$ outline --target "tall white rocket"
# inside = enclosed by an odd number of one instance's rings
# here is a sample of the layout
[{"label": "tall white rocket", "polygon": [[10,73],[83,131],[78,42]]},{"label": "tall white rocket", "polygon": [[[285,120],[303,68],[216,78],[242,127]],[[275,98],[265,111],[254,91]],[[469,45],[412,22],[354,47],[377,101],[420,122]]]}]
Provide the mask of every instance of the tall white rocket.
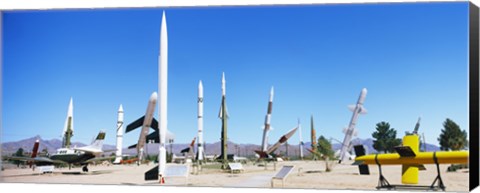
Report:
[{"label": "tall white rocket", "polygon": [[304,154],[303,153],[304,144],[302,136],[302,132],[301,128],[300,119],[298,119],[299,136],[300,143],[299,145],[300,153],[300,157],[303,161]]},{"label": "tall white rocket", "polygon": [[159,161],[159,182],[164,184],[164,177],[166,165],[166,148],[165,146],[166,142],[167,120],[167,99],[168,63],[168,43],[167,28],[165,12],[163,12],[161,27],[160,42],[159,71],[159,81],[158,85],[159,97],[158,103],[159,107],[159,140],[160,138],[159,155],[158,159]]},{"label": "tall white rocket", "polygon": [[124,114],[123,107],[120,103],[120,106],[118,110],[117,123],[117,133],[116,148],[117,148],[115,161],[112,163],[116,164],[119,164],[122,160],[122,146],[123,140]]},{"label": "tall white rocket", "polygon": [[71,98],[69,104],[67,112],[67,116],[65,121],[64,128],[62,134],[63,143],[62,146],[65,147],[69,148],[70,146],[71,141],[70,141],[72,136],[73,136],[74,127],[73,126],[73,98]]},{"label": "tall white rocket", "polygon": [[266,152],[268,147],[268,134],[270,129],[270,125],[272,109],[273,105],[274,89],[275,88],[271,87],[267,112],[267,114],[265,118],[265,122],[263,135],[262,142],[261,150],[264,152]]},{"label": "tall white rocket", "polygon": [[365,114],[368,112],[367,111],[363,105],[366,98],[367,93],[367,89],[363,88],[361,91],[360,95],[356,104],[354,105],[349,105],[348,107],[353,113],[348,128],[346,128],[342,131],[345,133],[345,137],[340,150],[339,157],[339,163],[343,162],[341,161],[346,161],[350,156],[349,150],[350,151],[352,147],[351,139],[352,141],[353,136],[357,136],[356,124],[359,116],[361,114]]},{"label": "tall white rocket", "polygon": [[198,106],[198,134],[197,153],[198,155],[197,160],[202,161],[203,159],[204,152],[203,143],[203,88],[202,81],[200,81],[198,87],[198,102],[197,100]]}]

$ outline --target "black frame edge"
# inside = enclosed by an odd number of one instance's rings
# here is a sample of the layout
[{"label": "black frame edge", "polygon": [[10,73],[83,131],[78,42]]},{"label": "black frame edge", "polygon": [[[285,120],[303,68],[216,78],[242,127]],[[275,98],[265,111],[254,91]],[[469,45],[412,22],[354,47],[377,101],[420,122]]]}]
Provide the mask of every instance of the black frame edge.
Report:
[{"label": "black frame edge", "polygon": [[474,4],[470,2],[469,5],[469,80],[469,127],[470,132],[469,163],[470,170],[469,175],[470,180],[469,185],[470,192],[474,189],[479,186],[479,143],[480,139],[479,134],[479,88],[479,23],[479,8]]}]

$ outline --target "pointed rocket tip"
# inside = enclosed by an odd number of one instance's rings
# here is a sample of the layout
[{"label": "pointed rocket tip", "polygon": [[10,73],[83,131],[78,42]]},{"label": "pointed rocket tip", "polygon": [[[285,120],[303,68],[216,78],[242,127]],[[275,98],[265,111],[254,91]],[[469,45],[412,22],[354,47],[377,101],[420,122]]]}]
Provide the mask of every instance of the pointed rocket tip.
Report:
[{"label": "pointed rocket tip", "polygon": [[199,87],[202,87],[203,86],[202,81],[201,79],[199,82]]},{"label": "pointed rocket tip", "polygon": [[124,105],[120,104],[118,111],[123,111],[123,106]]},{"label": "pointed rocket tip", "polygon": [[156,99],[158,95],[157,96],[157,92],[153,92],[150,97],[150,100],[155,99]]}]

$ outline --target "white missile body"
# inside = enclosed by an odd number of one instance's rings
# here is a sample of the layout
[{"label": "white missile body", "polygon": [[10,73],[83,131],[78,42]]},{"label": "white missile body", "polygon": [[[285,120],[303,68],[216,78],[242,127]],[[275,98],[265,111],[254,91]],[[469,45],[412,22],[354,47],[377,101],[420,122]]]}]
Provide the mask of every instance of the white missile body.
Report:
[{"label": "white missile body", "polygon": [[[226,95],[226,86],[225,73],[222,73],[221,87],[222,97],[222,104],[226,102],[225,101]],[[220,105],[220,109],[218,117],[221,119],[223,118],[222,114],[224,109],[223,110],[223,105]],[[225,105],[225,114],[228,119],[229,115],[228,117],[228,111],[226,105],[226,103]]]},{"label": "white missile body", "polygon": [[124,122],[124,114],[123,107],[121,104],[118,110],[117,123],[117,134],[116,147],[117,149],[116,154],[116,158],[114,162],[112,163],[116,164],[119,164],[122,160],[122,146],[123,142]]},{"label": "white missile body", "polygon": [[[71,98],[69,102],[69,104],[67,112],[67,116],[65,122],[63,131],[61,137],[62,135],[63,142],[62,146],[66,147],[64,146],[67,144],[65,144],[68,139],[68,143],[70,143],[70,139],[72,135],[73,136],[74,129],[73,124],[74,126],[73,114],[73,98]],[[71,133],[67,134],[68,130],[69,128]]]},{"label": "white missile body", "polygon": [[300,120],[298,120],[299,137],[300,141],[299,143],[300,151],[300,157],[303,161],[304,154],[303,153],[304,144],[302,136],[302,132],[301,127]]},{"label": "white missile body", "polygon": [[270,155],[272,153],[282,145],[286,143],[289,138],[295,133],[298,128],[297,126],[296,128],[294,128],[281,137],[275,144],[268,148],[268,150],[266,152],[267,155]]},{"label": "white missile body", "polygon": [[159,97],[159,140],[160,142],[158,159],[159,163],[159,167],[158,172],[160,183],[164,183],[164,177],[166,165],[166,144],[167,122],[167,98],[168,64],[168,43],[167,28],[165,12],[163,12],[161,27],[160,42],[159,71],[159,81],[158,85]]},{"label": "white missile body", "polygon": [[144,155],[143,156],[143,151],[141,151],[144,147],[146,142],[146,138],[149,133],[149,129],[150,129],[155,109],[155,106],[157,102],[157,93],[153,92],[150,97],[148,103],[147,108],[143,122],[139,139],[136,147],[138,155],[139,162],[143,161]]},{"label": "white missile body", "polygon": [[74,130],[73,125],[73,98],[71,98],[69,104],[67,112],[67,118],[66,118],[63,131],[62,136],[65,134],[69,126],[68,123],[69,118],[71,118],[71,125],[70,127],[72,131],[72,135]]},{"label": "white missile body", "polygon": [[350,156],[349,152],[352,147],[351,141],[353,136],[357,136],[356,125],[358,118],[359,114],[366,114],[367,112],[363,105],[367,94],[367,89],[363,88],[358,99],[357,104],[348,106],[349,108],[353,113],[351,120],[347,129],[346,127],[343,131],[345,133],[345,137],[343,141],[341,149],[338,155],[339,157],[339,163],[343,162],[341,161],[346,161]]},{"label": "white missile body", "polygon": [[198,155],[197,160],[201,161],[202,160],[203,160],[204,151],[203,144],[203,88],[202,81],[200,81],[198,87],[198,102],[197,100],[198,106],[198,134],[197,153]]},{"label": "white missile body", "polygon": [[267,114],[265,120],[264,133],[263,131],[262,145],[261,150],[264,152],[266,152],[268,147],[268,134],[270,130],[270,125],[272,109],[273,103],[274,89],[272,86],[270,93],[268,107]]}]

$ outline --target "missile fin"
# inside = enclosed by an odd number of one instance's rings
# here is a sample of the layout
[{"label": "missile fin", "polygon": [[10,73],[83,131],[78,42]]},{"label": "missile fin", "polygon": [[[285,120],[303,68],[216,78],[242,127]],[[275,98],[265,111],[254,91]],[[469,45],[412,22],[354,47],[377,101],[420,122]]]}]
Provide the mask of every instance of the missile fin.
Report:
[{"label": "missile fin", "polygon": [[356,105],[348,105],[349,110],[353,112],[355,111]]},{"label": "missile fin", "polygon": [[358,113],[363,114],[367,114],[368,110],[367,112],[367,109],[362,106],[360,108],[360,112]]},{"label": "missile fin", "polygon": [[157,164],[157,166],[151,169],[145,173],[144,178],[146,181],[151,180],[158,180],[158,177],[159,167]]},{"label": "missile fin", "polygon": [[136,144],[129,146],[128,149],[132,149],[137,147],[137,144]]},{"label": "missile fin", "polygon": [[155,130],[156,131],[160,130],[159,129],[158,125],[158,121],[153,117],[151,124],[151,128]]},{"label": "missile fin", "polygon": [[418,169],[423,171],[427,170],[425,166],[422,164],[421,164],[416,167],[420,168]]},{"label": "missile fin", "polygon": [[142,117],[133,122],[128,125],[127,126],[125,133],[127,133],[137,128],[142,126],[144,121],[145,116],[142,116]]}]

